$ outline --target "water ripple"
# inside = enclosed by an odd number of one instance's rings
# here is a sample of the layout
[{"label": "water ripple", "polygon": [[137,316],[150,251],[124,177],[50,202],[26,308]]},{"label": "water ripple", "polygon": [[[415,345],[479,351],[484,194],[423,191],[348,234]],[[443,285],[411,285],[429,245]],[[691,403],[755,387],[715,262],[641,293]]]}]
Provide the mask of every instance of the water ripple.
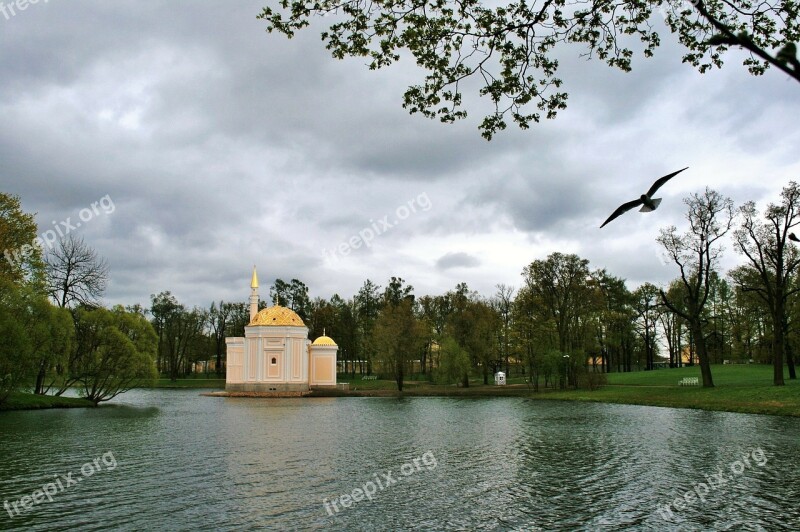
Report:
[{"label": "water ripple", "polygon": [[[775,530],[800,528],[800,463],[800,420],[794,419],[648,407],[535,401],[513,398],[481,399],[451,398],[363,398],[260,400],[198,397],[197,391],[151,390],[123,394],[109,407],[87,410],[0,413],[0,498],[13,503],[59,475],[80,472],[80,466],[112,451],[118,467],[99,471],[13,519],[0,513],[0,529],[165,530],[625,530]],[[705,499],[677,509],[673,502],[720,472],[730,477],[725,485],[710,490]],[[388,473],[397,481],[376,491],[372,499],[344,505],[340,497],[374,483]],[[730,467],[747,456],[750,464],[737,475]],[[767,463],[759,464],[753,459],[756,448],[766,453]],[[419,462],[425,453],[435,458],[435,466]]]}]

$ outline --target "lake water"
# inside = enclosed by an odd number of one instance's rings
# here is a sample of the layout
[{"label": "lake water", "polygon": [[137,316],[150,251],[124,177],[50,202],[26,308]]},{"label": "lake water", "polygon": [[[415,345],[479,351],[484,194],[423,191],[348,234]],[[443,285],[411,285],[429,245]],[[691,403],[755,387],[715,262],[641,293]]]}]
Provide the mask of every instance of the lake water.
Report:
[{"label": "lake water", "polygon": [[521,398],[401,398],[247,399],[200,397],[198,391],[143,390],[126,393],[103,408],[0,413],[0,499],[6,503],[0,517],[0,529],[39,530],[71,529],[92,530],[602,530],[800,530],[800,419],[645,407],[528,400]]}]

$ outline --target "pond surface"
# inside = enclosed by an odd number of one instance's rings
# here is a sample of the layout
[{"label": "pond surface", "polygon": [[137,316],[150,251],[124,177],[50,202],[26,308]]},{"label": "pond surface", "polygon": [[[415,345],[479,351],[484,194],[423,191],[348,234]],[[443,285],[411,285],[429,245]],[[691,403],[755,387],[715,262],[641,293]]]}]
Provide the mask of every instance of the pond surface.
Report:
[{"label": "pond surface", "polygon": [[421,398],[242,399],[201,397],[198,391],[143,390],[128,392],[102,408],[0,413],[0,501],[4,501],[0,529],[165,530],[760,530],[800,529],[800,419],[647,407],[529,400],[521,398]]}]

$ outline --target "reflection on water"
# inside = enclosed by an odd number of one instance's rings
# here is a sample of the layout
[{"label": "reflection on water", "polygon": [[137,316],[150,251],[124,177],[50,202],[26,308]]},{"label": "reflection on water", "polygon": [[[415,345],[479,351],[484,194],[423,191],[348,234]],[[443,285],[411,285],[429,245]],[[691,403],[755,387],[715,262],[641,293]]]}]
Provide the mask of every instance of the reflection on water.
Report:
[{"label": "reflection on water", "polygon": [[[800,464],[800,419],[630,406],[538,401],[515,398],[357,398],[268,400],[200,397],[196,390],[146,390],[130,392],[101,408],[0,413],[0,497],[11,509],[0,514],[0,529],[48,530],[58,528],[141,530],[145,529],[268,530],[624,530],[771,530],[800,528]],[[106,453],[112,453],[119,466],[98,471],[24,511],[19,499]],[[366,485],[388,474],[395,480],[375,492],[371,500],[352,501]],[[406,477],[401,470],[426,453],[436,458],[436,467],[419,467]],[[724,485],[701,488],[722,472],[728,479]],[[766,462],[753,459],[755,449],[763,450]],[[705,501],[685,494],[703,492]]]}]

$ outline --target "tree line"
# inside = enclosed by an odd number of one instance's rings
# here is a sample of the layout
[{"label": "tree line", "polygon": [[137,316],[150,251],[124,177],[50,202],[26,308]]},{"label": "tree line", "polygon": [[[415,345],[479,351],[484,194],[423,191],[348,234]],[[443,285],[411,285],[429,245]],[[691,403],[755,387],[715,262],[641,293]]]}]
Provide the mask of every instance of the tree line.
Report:
[{"label": "tree line", "polygon": [[[476,379],[486,384],[496,371],[524,377],[531,387],[595,387],[603,382],[603,373],[698,365],[705,386],[713,387],[712,364],[735,362],[772,363],[774,385],[784,385],[784,365],[788,366],[789,378],[796,379],[795,354],[800,337],[797,269],[800,258],[792,230],[800,221],[800,187],[792,181],[781,192],[779,201],[759,212],[752,201],[736,209],[731,200],[708,188],[685,198],[686,225],[662,228],[657,240],[677,277],[664,288],[647,282],[631,291],[622,279],[576,255],[555,252],[524,267],[519,288],[498,284],[493,295],[481,295],[462,282],[443,294],[416,296],[413,286],[401,277],[391,277],[383,287],[368,279],[352,297],[311,298],[303,281],[276,279],[270,288],[270,300],[294,310],[308,326],[310,339],[328,333],[339,345],[340,371],[351,376],[376,374],[395,381],[400,391],[409,378],[466,386]],[[0,403],[14,390],[25,386],[40,394],[61,394],[73,386],[92,401],[101,402],[160,374],[174,380],[200,371],[224,377],[225,337],[242,336],[250,317],[246,302],[213,302],[206,308],[185,306],[169,290],[151,295],[149,306],[103,307],[100,302],[108,277],[108,265],[81,239],[68,234],[48,251],[31,245],[37,230],[33,215],[22,211],[18,197],[0,193],[0,245],[6,260],[0,261],[0,332],[5,340],[0,347]],[[743,263],[727,272],[719,271],[724,238],[731,238]]]}]

